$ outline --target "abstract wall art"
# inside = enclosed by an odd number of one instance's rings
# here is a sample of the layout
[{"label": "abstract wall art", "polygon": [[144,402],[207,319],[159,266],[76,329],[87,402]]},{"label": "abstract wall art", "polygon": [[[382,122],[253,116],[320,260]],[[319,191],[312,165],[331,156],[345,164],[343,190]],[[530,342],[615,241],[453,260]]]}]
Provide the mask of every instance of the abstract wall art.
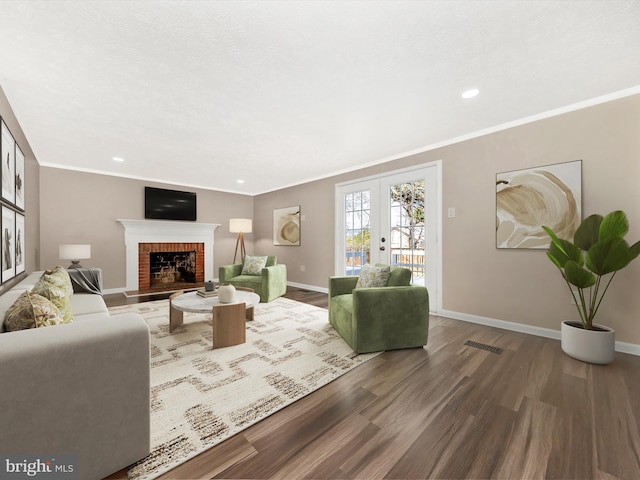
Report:
[{"label": "abstract wall art", "polygon": [[300,206],[295,206],[274,210],[273,225],[274,245],[287,246],[300,246]]},{"label": "abstract wall art", "polygon": [[582,211],[581,207],[582,203],[581,184],[582,160],[500,173],[496,174],[496,247],[502,249],[520,248],[525,249],[548,249],[550,241],[542,226],[548,226],[562,238],[572,239],[575,232],[581,221]]}]

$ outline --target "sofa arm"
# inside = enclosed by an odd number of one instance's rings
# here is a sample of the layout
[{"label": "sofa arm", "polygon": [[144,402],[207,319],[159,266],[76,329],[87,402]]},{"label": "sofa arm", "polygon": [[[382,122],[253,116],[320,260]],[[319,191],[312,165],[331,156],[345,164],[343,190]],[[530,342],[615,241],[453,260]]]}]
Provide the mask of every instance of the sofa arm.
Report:
[{"label": "sofa arm", "polygon": [[102,478],[131,464],[147,455],[150,450],[150,355],[148,326],[138,314],[123,314],[101,319],[78,321],[68,324],[0,334],[0,432],[0,451],[6,454],[77,454],[79,479]]},{"label": "sofa arm", "polygon": [[242,271],[243,265],[242,263],[237,264],[222,266],[219,267],[219,283],[222,284],[232,278],[240,275]]},{"label": "sofa arm", "polygon": [[278,264],[263,268],[261,272],[262,276],[262,287],[261,285],[262,295],[261,302],[265,303],[273,300],[285,294],[287,285],[287,273],[285,264]]},{"label": "sofa arm", "polygon": [[329,298],[340,295],[352,293],[356,285],[358,280],[358,276],[329,276]]},{"label": "sofa arm", "polygon": [[368,351],[372,351],[426,345],[428,337],[429,315],[429,298],[427,288],[420,286],[399,286],[397,287],[363,288],[353,290],[353,319],[356,323],[357,344],[369,346]]}]

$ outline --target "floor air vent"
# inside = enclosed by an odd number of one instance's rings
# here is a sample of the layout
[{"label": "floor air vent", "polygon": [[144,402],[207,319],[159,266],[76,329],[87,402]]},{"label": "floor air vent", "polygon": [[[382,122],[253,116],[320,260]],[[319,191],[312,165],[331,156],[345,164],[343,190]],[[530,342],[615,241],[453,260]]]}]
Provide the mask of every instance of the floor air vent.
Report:
[{"label": "floor air vent", "polygon": [[502,353],[503,349],[498,347],[493,346],[468,340],[469,341],[466,341],[464,345],[467,345],[476,348],[488,351],[493,353],[500,354]]}]

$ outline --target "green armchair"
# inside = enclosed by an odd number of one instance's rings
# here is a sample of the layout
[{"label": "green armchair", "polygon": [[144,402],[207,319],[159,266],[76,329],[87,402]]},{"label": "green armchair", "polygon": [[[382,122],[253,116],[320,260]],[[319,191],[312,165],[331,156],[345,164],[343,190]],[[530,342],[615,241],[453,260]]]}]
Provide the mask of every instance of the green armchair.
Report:
[{"label": "green armchair", "polygon": [[287,276],[286,271],[286,265],[277,263],[277,256],[268,256],[266,265],[261,271],[261,275],[242,275],[243,263],[238,264],[228,265],[219,267],[219,280],[220,284],[229,283],[237,287],[244,287],[253,289],[260,297],[260,302],[265,303],[270,302],[286,293]]},{"label": "green armchair", "polygon": [[357,353],[363,353],[425,346],[428,339],[429,317],[429,299],[426,287],[410,285],[411,271],[401,267],[391,267],[391,275],[386,287],[356,288],[358,276],[335,276],[329,278],[329,322],[351,347]]}]

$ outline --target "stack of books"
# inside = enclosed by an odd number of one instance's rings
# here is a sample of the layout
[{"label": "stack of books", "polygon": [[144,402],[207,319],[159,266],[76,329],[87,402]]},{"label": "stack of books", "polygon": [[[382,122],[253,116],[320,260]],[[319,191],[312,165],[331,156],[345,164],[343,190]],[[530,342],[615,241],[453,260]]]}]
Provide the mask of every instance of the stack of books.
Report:
[{"label": "stack of books", "polygon": [[217,296],[218,292],[214,290],[212,291],[206,291],[203,289],[198,289],[197,291],[197,295],[207,298],[210,297]]}]

